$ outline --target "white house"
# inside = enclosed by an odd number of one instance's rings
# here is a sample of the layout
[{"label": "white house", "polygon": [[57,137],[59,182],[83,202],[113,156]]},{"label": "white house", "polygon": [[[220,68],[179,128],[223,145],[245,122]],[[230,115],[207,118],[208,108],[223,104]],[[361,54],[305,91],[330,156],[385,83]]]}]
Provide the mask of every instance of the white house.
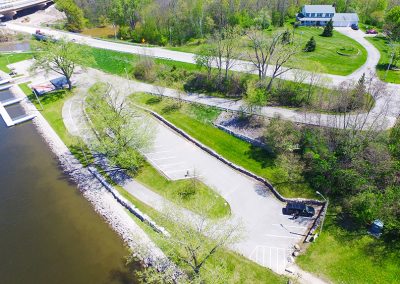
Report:
[{"label": "white house", "polygon": [[301,25],[308,26],[324,26],[332,19],[334,27],[349,27],[354,24],[357,25],[359,20],[357,13],[336,13],[335,7],[331,5],[304,5],[302,10],[297,16],[297,20],[301,22]]}]

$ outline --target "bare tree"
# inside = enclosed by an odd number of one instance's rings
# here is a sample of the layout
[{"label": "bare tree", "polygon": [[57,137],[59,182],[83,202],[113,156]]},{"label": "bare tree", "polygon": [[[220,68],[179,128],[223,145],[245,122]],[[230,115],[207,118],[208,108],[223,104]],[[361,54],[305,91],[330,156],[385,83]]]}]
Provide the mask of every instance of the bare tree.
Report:
[{"label": "bare tree", "polygon": [[272,66],[271,78],[267,85],[267,90],[269,91],[275,78],[282,75],[291,69],[290,67],[283,68],[283,65],[287,64],[290,60],[298,51],[298,47],[294,43],[288,44],[282,44],[282,37],[285,32],[278,33],[272,36],[272,38],[267,38],[262,31],[253,28],[248,31],[247,35],[250,41],[249,47],[250,47],[252,51],[249,55],[250,60],[258,71],[259,79],[264,81],[267,76],[268,67]]},{"label": "bare tree", "polygon": [[218,70],[218,75],[221,80],[223,74],[226,81],[228,78],[229,72],[234,65],[239,56],[238,48],[239,36],[240,32],[238,27],[227,26],[221,30],[215,33],[212,38],[212,43],[214,55],[214,59]]},{"label": "bare tree", "polygon": [[[191,279],[201,279],[208,278],[210,274],[214,274],[215,270],[209,266],[206,267],[206,263],[219,251],[232,245],[239,241],[242,235],[242,230],[241,225],[229,219],[211,220],[206,217],[206,212],[196,215],[188,215],[184,211],[167,208],[163,210],[163,221],[170,223],[169,231],[172,236],[167,239],[170,244],[171,250],[168,254],[183,268],[185,269]],[[209,209],[202,208],[203,212]]]}]

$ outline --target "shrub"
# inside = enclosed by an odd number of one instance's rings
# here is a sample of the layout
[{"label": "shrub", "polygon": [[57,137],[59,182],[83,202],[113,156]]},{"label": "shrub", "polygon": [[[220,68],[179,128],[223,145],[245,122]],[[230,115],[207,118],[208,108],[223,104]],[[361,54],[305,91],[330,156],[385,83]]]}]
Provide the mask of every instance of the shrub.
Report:
[{"label": "shrub", "polygon": [[316,42],[313,36],[312,36],[308,42],[307,43],[304,49],[305,52],[311,52],[315,51],[316,47]]},{"label": "shrub", "polygon": [[150,82],[154,82],[156,78],[156,72],[155,68],[156,68],[154,60],[150,57],[141,57],[136,63],[134,67],[134,75],[137,79],[146,81]]}]

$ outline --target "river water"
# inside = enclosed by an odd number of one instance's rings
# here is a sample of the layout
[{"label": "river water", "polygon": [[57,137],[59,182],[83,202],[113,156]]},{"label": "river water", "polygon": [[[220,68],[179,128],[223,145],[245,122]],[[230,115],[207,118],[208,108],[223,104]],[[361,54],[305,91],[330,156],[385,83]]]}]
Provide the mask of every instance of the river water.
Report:
[{"label": "river water", "polygon": [[[75,185],[69,182],[68,178],[58,167],[57,161],[31,122],[9,128],[5,126],[4,122],[0,117],[0,283],[11,284],[18,283],[55,283],[59,284],[124,283],[134,283],[132,276],[134,268],[126,268],[124,258],[128,253],[121,240],[95,212],[89,203],[79,193]],[[6,108],[13,118],[24,113],[18,105]],[[0,96],[0,100],[4,100],[9,95],[3,92]]]}]

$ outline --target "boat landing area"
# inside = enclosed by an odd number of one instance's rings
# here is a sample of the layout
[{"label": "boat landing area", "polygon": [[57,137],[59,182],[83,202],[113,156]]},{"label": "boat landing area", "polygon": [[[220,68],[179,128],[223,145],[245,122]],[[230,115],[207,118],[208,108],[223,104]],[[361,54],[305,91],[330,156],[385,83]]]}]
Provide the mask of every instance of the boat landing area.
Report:
[{"label": "boat landing area", "polygon": [[[12,119],[6,109],[7,106],[13,105],[19,103],[24,99],[22,98],[11,98],[11,99],[0,101],[0,114],[4,121],[7,126],[7,127],[11,127],[15,125],[19,124],[32,119],[36,116],[31,114],[29,115],[24,115],[13,118]],[[0,89],[1,91],[5,90],[9,90],[13,85],[9,84],[10,80],[3,80],[1,81],[0,82]],[[3,84],[7,84],[9,85],[1,85]]]}]

